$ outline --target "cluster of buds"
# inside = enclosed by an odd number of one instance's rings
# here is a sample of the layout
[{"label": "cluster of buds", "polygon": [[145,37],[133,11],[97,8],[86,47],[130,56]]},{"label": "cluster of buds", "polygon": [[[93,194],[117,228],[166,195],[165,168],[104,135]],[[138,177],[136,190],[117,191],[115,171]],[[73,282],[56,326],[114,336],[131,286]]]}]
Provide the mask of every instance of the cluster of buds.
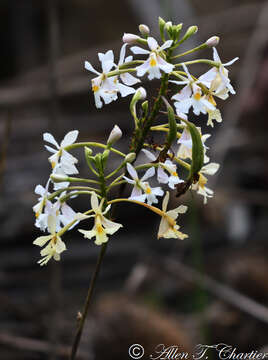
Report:
[{"label": "cluster of buds", "polygon": [[[197,32],[197,26],[191,26],[182,34],[182,24],[174,25],[159,18],[159,27],[162,44],[151,36],[149,26],[139,25],[139,35],[126,33],[123,37],[123,43],[117,63],[112,50],[98,54],[102,71],[96,71],[89,61],[85,61],[85,69],[97,75],[91,81],[96,108],[100,108],[118,99],[118,93],[123,97],[131,95],[130,106],[130,114],[133,119],[133,134],[130,140],[130,152],[126,154],[113,147],[122,138],[122,132],[116,124],[112,130],[106,143],[90,142],[77,142],[78,130],[70,131],[59,145],[51,134],[45,132],[43,140],[53,146],[45,145],[46,149],[53,154],[48,158],[52,168],[52,172],[45,187],[38,185],[34,191],[40,196],[37,204],[33,207],[36,217],[35,225],[41,230],[50,233],[35,239],[34,244],[42,247],[40,265],[47,264],[51,258],[59,260],[62,252],[67,249],[62,237],[65,232],[77,226],[82,221],[94,221],[91,229],[77,229],[88,239],[94,239],[97,246],[106,243],[111,235],[118,231],[123,225],[111,220],[111,207],[118,202],[128,202],[145,207],[160,216],[158,238],[171,238],[184,239],[188,236],[181,232],[177,223],[178,215],[186,212],[187,206],[181,205],[172,210],[167,210],[171,190],[179,197],[190,189],[203,196],[204,204],[213,194],[213,190],[207,187],[207,175],[213,175],[218,171],[219,165],[210,161],[206,141],[211,135],[203,132],[200,122],[207,116],[205,125],[213,127],[215,122],[222,123],[222,118],[215,99],[225,100],[235,92],[231,84],[226,67],[235,62],[238,58],[222,64],[216,48],[220,38],[214,36],[195,48],[179,53],[180,45]],[[79,178],[77,166],[78,161],[69,151],[83,147],[86,161],[92,178]],[[91,208],[83,213],[74,211],[66,202],[80,195],[90,196]],[[146,82],[157,78],[160,82],[159,92],[153,101],[146,100],[147,94],[145,88],[140,86],[141,81]],[[201,59],[176,62],[180,59],[205,48],[212,48],[213,59]],[[208,71],[198,76],[192,75],[189,69],[196,62],[209,67]],[[106,165],[112,152],[121,160],[118,167],[109,172]],[[149,140],[154,132],[162,135],[162,140],[156,144]],[[166,119],[163,124],[156,123],[156,119],[160,113]],[[111,190],[117,187],[119,196],[111,199]],[[202,118],[196,127],[196,119],[201,113]],[[162,208],[156,206],[162,197]],[[128,49],[133,55],[125,56]],[[123,185],[130,184],[131,190]],[[124,196],[127,190],[129,195]],[[138,84],[138,88],[133,87]]]}]

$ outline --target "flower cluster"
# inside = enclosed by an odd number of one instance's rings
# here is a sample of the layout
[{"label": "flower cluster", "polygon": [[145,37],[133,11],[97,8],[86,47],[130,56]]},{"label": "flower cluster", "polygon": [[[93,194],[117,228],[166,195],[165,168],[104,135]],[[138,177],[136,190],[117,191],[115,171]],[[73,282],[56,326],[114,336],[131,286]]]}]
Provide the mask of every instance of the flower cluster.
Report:
[{"label": "flower cluster", "polygon": [[[207,187],[207,175],[213,175],[219,170],[219,164],[211,162],[208,155],[209,147],[205,144],[211,135],[200,126],[205,115],[207,119],[205,125],[213,127],[215,122],[223,122],[215,98],[225,100],[235,91],[228,76],[227,67],[234,63],[238,58],[222,64],[216,48],[220,38],[214,36],[193,49],[180,53],[180,45],[197,32],[197,26],[192,26],[182,35],[182,24],[174,25],[159,18],[159,27],[162,44],[151,36],[148,26],[139,25],[140,35],[126,33],[123,37],[123,44],[117,61],[112,50],[98,54],[101,70],[96,70],[89,61],[85,62],[85,69],[96,75],[91,81],[95,104],[98,109],[117,100],[119,93],[122,97],[131,96],[130,113],[133,118],[133,134],[130,140],[130,152],[126,154],[113,147],[123,134],[119,127],[115,125],[108,137],[107,143],[89,142],[77,142],[78,130],[69,131],[59,145],[50,133],[44,133],[45,148],[53,154],[48,158],[52,168],[51,173],[45,187],[38,185],[34,191],[39,195],[37,204],[32,207],[37,218],[35,224],[41,231],[50,233],[35,239],[34,244],[42,247],[40,265],[45,265],[52,258],[59,260],[62,252],[67,249],[62,237],[65,232],[76,226],[83,220],[93,221],[91,229],[77,229],[86,239],[94,239],[97,245],[105,244],[123,225],[111,220],[111,208],[115,203],[128,202],[147,208],[161,217],[157,238],[170,238],[185,239],[187,235],[179,231],[178,216],[186,212],[187,206],[181,205],[172,210],[167,210],[171,190],[178,197],[183,195],[190,189],[203,196],[204,203],[213,196],[213,190]],[[83,147],[86,162],[92,176],[88,178],[78,178],[78,161],[69,151]],[[80,195],[90,196],[91,208],[82,214],[73,210],[66,202]],[[146,100],[146,90],[140,84],[155,79],[160,81],[158,93],[154,101]],[[213,50],[213,59],[204,59],[188,60],[186,56],[208,47]],[[111,152],[115,154],[121,159],[118,167],[108,173],[107,166]],[[192,64],[202,64],[210,68],[200,75],[193,75],[190,70]],[[160,125],[156,120],[160,113],[167,119]],[[117,187],[119,196],[111,198],[111,190]],[[150,140],[155,132],[160,134],[156,143]],[[156,206],[162,197],[162,208]],[[202,114],[201,121],[195,119]],[[177,62],[181,57],[185,61]],[[128,50],[132,54],[126,56]],[[139,106],[142,111],[136,111]],[[122,188],[122,184],[129,185]]]}]

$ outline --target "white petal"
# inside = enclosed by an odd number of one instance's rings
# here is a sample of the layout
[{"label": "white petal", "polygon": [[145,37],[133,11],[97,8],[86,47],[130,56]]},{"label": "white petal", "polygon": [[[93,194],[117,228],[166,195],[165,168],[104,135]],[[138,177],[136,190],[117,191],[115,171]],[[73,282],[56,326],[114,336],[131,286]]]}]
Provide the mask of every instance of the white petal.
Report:
[{"label": "white petal", "polygon": [[62,241],[60,237],[57,237],[57,241],[55,245],[55,249],[58,254],[59,254],[66,250],[66,246],[64,242]]},{"label": "white petal", "polygon": [[46,192],[46,190],[43,186],[39,184],[39,185],[36,186],[34,192],[39,195],[43,196]]},{"label": "white petal", "polygon": [[165,72],[165,73],[169,73],[173,71],[174,65],[167,62],[160,56],[158,54],[157,59],[159,68]]},{"label": "white petal", "polygon": [[148,37],[147,40],[148,45],[151,50],[156,50],[158,46],[158,44],[156,40],[152,37]]},{"label": "white petal", "polygon": [[87,69],[87,70],[96,74],[99,75],[100,73],[94,69],[90,62],[86,61],[85,62],[84,66],[85,64],[85,69]]},{"label": "white petal", "polygon": [[61,147],[65,147],[74,143],[76,140],[78,136],[79,132],[78,130],[74,130],[69,132],[65,135],[65,136],[61,143]]},{"label": "white petal", "polygon": [[126,52],[126,48],[127,44],[126,43],[121,47],[119,61],[118,65],[122,65],[124,62]]},{"label": "white petal", "polygon": [[142,149],[142,152],[146,155],[149,160],[154,161],[157,159],[156,156],[149,151],[145,149]]},{"label": "white petal", "polygon": [[134,46],[129,49],[135,54],[148,54],[151,52],[149,51],[144,49],[138,46]]},{"label": "white petal", "polygon": [[98,198],[95,192],[93,192],[91,196],[91,206],[93,210],[95,213],[99,211],[99,203]]},{"label": "white petal", "polygon": [[96,235],[96,231],[94,230],[87,231],[85,230],[79,229],[77,230],[85,236],[83,237],[90,239]]},{"label": "white petal", "polygon": [[141,181],[144,181],[153,176],[154,176],[155,172],[155,169],[156,168],[152,167],[148,169],[145,173],[141,179]]},{"label": "white petal", "polygon": [[136,186],[133,187],[130,197],[131,197],[131,198],[140,196],[141,194],[142,196],[142,190]]},{"label": "white petal", "polygon": [[127,163],[127,168],[128,172],[133,179],[133,180],[137,180],[138,179],[138,175],[134,167],[129,163]]},{"label": "white petal", "polygon": [[237,57],[228,62],[223,64],[223,66],[230,66],[231,65],[238,60],[239,60],[239,57]]},{"label": "white petal", "polygon": [[190,85],[186,85],[188,86],[183,87],[183,89],[181,89],[181,91],[173,96],[172,95],[172,100],[182,101],[183,100],[190,98],[192,94],[192,90]]},{"label": "white petal", "polygon": [[159,166],[157,172],[157,179],[159,183],[164,183],[164,184],[168,183],[169,176],[167,175],[163,169]]},{"label": "white petal", "polygon": [[213,47],[213,57],[214,61],[222,63],[221,62],[221,60],[215,47]]},{"label": "white petal", "polygon": [[142,77],[150,68],[150,58],[148,58],[143,64],[137,67],[136,68],[137,76],[138,76]]},{"label": "white petal", "polygon": [[136,78],[132,75],[129,73],[124,73],[120,75],[120,79],[121,79],[123,83],[129,86],[131,86],[135,84],[140,82],[140,80]]},{"label": "white petal", "polygon": [[201,172],[205,174],[212,175],[214,175],[218,170],[220,166],[219,164],[215,163],[211,163],[209,164],[208,164],[202,167]]},{"label": "white petal", "polygon": [[137,91],[133,88],[129,86],[122,84],[118,83],[117,86],[120,93],[122,97],[125,97],[136,92]]},{"label": "white petal", "polygon": [[59,146],[56,140],[55,139],[52,134],[48,133],[44,133],[43,136],[43,140],[52,144],[58,148],[59,150]]},{"label": "white petal", "polygon": [[190,108],[192,105],[192,99],[190,98],[184,100],[179,102],[175,102],[174,104],[176,108],[176,112],[179,113],[188,113]]},{"label": "white petal", "polygon": [[57,153],[55,152],[59,151],[47,145],[44,145],[47,150],[52,153]]},{"label": "white petal", "polygon": [[167,48],[171,47],[171,46],[173,42],[173,40],[167,40],[159,49],[159,50],[163,50]]},{"label": "white petal", "polygon": [[52,237],[51,235],[46,235],[48,236],[44,236],[38,237],[38,238],[34,240],[33,244],[36,245],[40,246],[41,247],[45,245]]}]

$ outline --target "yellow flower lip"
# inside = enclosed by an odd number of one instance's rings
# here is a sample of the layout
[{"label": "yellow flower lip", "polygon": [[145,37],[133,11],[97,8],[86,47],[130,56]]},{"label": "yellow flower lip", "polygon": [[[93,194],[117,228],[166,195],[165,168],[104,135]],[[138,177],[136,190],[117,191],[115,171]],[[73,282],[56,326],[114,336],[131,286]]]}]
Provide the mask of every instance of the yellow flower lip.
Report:
[{"label": "yellow flower lip", "polygon": [[157,63],[154,57],[152,56],[151,55],[150,61],[150,65],[151,67],[155,67],[157,64]]},{"label": "yellow flower lip", "polygon": [[99,86],[95,85],[93,85],[92,88],[93,92],[95,92],[99,91]]},{"label": "yellow flower lip", "polygon": [[196,92],[194,95],[194,99],[198,101],[198,99],[199,101],[201,97],[201,93],[200,92]]}]

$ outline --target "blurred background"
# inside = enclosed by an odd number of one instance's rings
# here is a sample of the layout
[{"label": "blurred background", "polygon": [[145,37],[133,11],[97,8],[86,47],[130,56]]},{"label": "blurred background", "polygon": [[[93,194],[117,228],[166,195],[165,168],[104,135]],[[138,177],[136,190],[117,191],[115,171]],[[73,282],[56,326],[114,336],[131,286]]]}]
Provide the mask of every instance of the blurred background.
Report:
[{"label": "blurred background", "polygon": [[[49,131],[60,141],[69,130],[78,129],[80,141],[104,141],[115,123],[119,125],[125,135],[117,145],[126,152],[129,144],[127,139],[133,129],[128,110],[129,98],[111,104],[97,111],[90,89],[90,75],[84,69],[84,60],[89,61],[98,69],[97,53],[113,49],[118,55],[123,32],[137,33],[139,23],[148,24],[153,35],[158,34],[158,15],[175,23],[184,22],[184,30],[190,25],[198,25],[200,31],[186,43],[187,48],[196,46],[213,35],[222,37],[217,49],[224,63],[239,55],[240,59],[230,69],[230,77],[237,93],[222,104],[223,125],[205,129],[214,134],[209,141],[211,161],[222,164],[219,173],[209,180],[208,187],[215,189],[215,197],[204,206],[200,197],[194,193],[172,199],[171,207],[181,203],[189,205],[189,211],[181,219],[182,231],[189,234],[189,239],[183,241],[156,239],[159,219],[147,212],[130,205],[117,207],[117,221],[126,225],[110,241],[79,352],[79,359],[129,359],[128,348],[133,343],[143,344],[147,359],[157,344],[176,345],[190,353],[196,344],[211,344],[225,343],[237,348],[237,352],[263,351],[268,344],[268,282],[267,237],[268,171],[267,165],[268,31],[268,1],[260,0],[213,1],[181,0],[123,0],[119,2],[75,0],[2,0],[0,7],[0,39],[1,45],[0,70],[0,216],[1,223],[0,282],[0,360],[67,359],[75,330],[77,313],[82,307],[99,248],[72,231],[65,238],[68,249],[63,255],[61,262],[41,268],[36,264],[40,250],[31,243],[40,233],[35,229],[32,207],[38,200],[33,190],[37,184],[45,185],[50,172],[47,153],[43,146],[42,133]],[[88,198],[73,201],[73,208],[81,211],[88,208]],[[206,67],[197,65],[191,70],[198,75],[206,71]],[[153,94],[158,84],[146,82],[144,86]],[[213,57],[209,50],[202,53],[196,53],[195,57]],[[83,173],[83,155],[79,151],[74,153],[81,159],[80,168]],[[215,351],[210,350],[209,359],[217,359]]]}]

